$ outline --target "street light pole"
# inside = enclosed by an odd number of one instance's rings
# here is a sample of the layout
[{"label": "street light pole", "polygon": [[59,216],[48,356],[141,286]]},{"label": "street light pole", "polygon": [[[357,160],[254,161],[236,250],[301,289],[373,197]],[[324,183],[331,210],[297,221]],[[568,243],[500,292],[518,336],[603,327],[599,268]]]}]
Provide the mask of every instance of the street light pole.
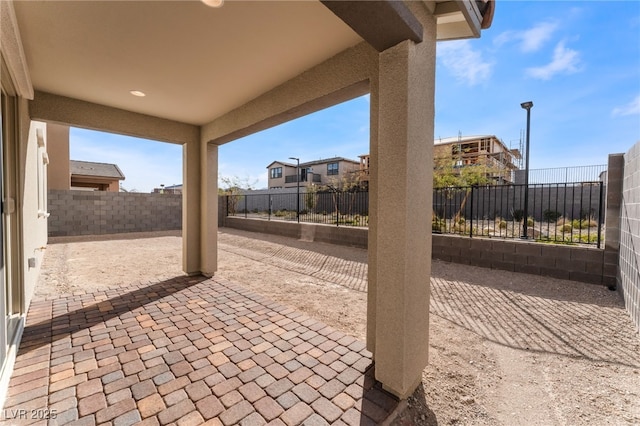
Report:
[{"label": "street light pole", "polygon": [[522,239],[528,239],[528,209],[529,187],[529,162],[530,140],[530,112],[533,105],[532,101],[527,102],[521,103],[521,107],[527,111],[526,137],[525,178],[525,186],[524,207],[523,230]]},{"label": "street light pole", "polygon": [[300,220],[300,184],[299,186],[300,178],[300,163],[299,158],[293,157],[289,157],[289,159],[295,160],[297,161],[296,172],[297,194],[297,221],[299,224]]}]

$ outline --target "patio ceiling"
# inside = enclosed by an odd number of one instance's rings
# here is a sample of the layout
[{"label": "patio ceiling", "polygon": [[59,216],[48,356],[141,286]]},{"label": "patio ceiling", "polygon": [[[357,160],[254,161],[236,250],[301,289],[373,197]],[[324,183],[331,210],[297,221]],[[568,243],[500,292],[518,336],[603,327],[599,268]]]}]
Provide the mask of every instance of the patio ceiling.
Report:
[{"label": "patio ceiling", "polygon": [[[14,6],[34,89],[104,105],[192,124],[203,124],[252,99],[343,50],[361,41],[360,37],[319,2],[253,2],[227,1],[222,8],[211,8],[198,1],[171,1],[78,2],[52,1],[48,2],[15,2]],[[130,90],[140,90],[148,96],[142,98],[131,95]]]},{"label": "patio ceiling", "polygon": [[[211,8],[199,1],[102,1],[80,2],[57,1],[35,2],[18,1],[13,3],[32,84],[35,90],[143,114],[195,125],[206,124],[363,40],[369,34],[358,32],[358,27],[346,23],[319,1],[296,1],[268,2],[227,0],[221,8]],[[462,37],[464,32],[440,32],[455,22],[456,29],[463,25],[471,35],[475,26],[466,9],[475,10],[470,2],[465,9],[462,1],[440,2],[427,3],[439,19],[439,38]],[[144,91],[145,97],[132,96],[131,90]],[[362,2],[350,2],[357,11]]]}]

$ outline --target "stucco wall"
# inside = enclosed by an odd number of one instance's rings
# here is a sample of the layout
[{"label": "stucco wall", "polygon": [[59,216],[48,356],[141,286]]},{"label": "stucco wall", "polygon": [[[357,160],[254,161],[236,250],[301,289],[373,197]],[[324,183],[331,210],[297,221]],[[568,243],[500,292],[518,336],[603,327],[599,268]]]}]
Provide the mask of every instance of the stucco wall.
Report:
[{"label": "stucco wall", "polygon": [[640,142],[637,142],[624,156],[624,166],[622,200],[620,216],[621,220],[620,225],[619,261],[618,287],[624,298],[626,308],[630,314],[636,326],[640,331]]},{"label": "stucco wall", "polygon": [[47,143],[49,159],[48,172],[48,189],[70,190],[70,168],[69,157],[70,159],[69,134],[70,130],[69,126],[47,123]]},{"label": "stucco wall", "polygon": [[[21,215],[21,222],[23,238],[23,251],[22,266],[24,281],[24,307],[28,307],[34,294],[47,240],[47,221],[43,210],[47,207],[43,203],[46,192],[46,169],[42,168],[42,155],[46,150],[46,124],[39,122],[29,122],[28,116],[22,116],[23,127],[29,127],[27,140],[22,140],[21,155],[24,159],[24,168],[21,203],[22,207],[19,211]],[[37,133],[38,129],[41,136],[41,146],[39,150]],[[33,266],[29,266],[29,258],[34,259]]]},{"label": "stucco wall", "polygon": [[48,194],[49,198],[49,236],[95,235],[116,233],[158,231],[163,230],[174,230],[182,228],[182,195],[169,194],[118,193],[98,191],[70,191],[50,190]]}]

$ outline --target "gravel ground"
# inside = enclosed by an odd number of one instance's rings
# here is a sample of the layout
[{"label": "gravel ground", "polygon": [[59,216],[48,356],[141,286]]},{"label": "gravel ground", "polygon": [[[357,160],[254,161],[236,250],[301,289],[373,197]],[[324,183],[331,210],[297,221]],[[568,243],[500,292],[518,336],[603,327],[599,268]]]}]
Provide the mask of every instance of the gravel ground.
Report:
[{"label": "gravel ground", "polygon": [[[480,425],[563,425],[640,424],[640,339],[625,311],[619,295],[602,287],[555,279],[433,261],[431,284],[430,365],[424,370],[422,384],[409,399],[408,409],[394,422],[399,425],[471,424]],[[292,306],[364,341],[366,326],[367,254],[364,250],[244,232],[224,228],[219,234],[219,275],[248,287],[275,300]],[[154,281],[181,275],[181,239],[178,233],[161,234],[51,239],[46,253],[36,297],[53,297],[79,289],[96,290],[137,281]]]}]

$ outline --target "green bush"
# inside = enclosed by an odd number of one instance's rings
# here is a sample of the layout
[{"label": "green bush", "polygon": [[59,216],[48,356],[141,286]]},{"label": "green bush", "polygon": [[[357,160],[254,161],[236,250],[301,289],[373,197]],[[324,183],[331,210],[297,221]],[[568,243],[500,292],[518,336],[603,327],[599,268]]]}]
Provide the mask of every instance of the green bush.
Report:
[{"label": "green bush", "polygon": [[443,219],[436,216],[433,216],[432,223],[432,231],[441,232],[445,231],[446,229],[446,221]]},{"label": "green bush", "polygon": [[597,234],[593,233],[595,234],[585,235],[580,235],[579,238],[580,242],[585,243],[592,243],[597,242]]},{"label": "green bush", "polygon": [[502,229],[506,229],[507,227],[507,222],[505,220],[501,220],[497,223],[499,223],[499,228]]},{"label": "green bush", "polygon": [[527,221],[527,225],[528,227],[532,227],[534,225],[534,221],[535,222],[533,217],[528,217]]},{"label": "green bush", "polygon": [[572,226],[570,223],[566,223],[560,226],[560,231],[563,233],[568,233],[572,232]]},{"label": "green bush", "polygon": [[559,212],[548,209],[543,212],[543,217],[544,221],[549,222],[547,223],[555,222],[562,216]]},{"label": "green bush", "polygon": [[591,227],[597,227],[598,225],[596,221],[591,219],[585,219],[581,220],[575,219],[572,221],[572,225],[574,229],[587,229]]}]

